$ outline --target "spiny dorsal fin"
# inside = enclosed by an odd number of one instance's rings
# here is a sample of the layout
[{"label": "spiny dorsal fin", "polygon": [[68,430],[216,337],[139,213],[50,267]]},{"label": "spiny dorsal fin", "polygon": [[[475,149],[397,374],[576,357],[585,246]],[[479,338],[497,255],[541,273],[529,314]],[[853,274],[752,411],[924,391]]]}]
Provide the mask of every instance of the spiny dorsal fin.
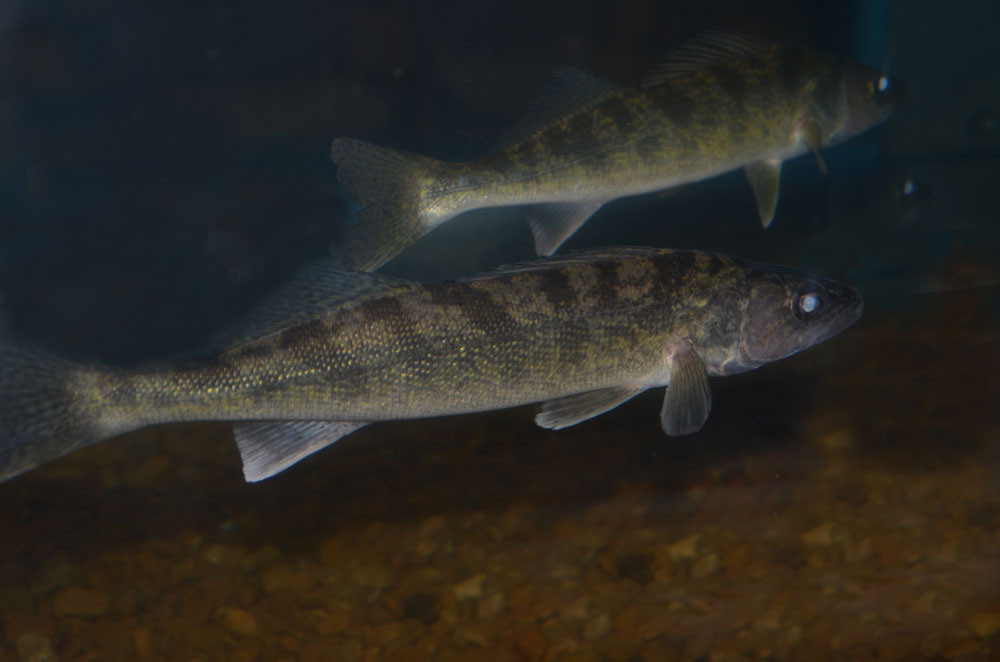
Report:
[{"label": "spiny dorsal fin", "polygon": [[547,83],[541,94],[528,108],[518,121],[498,138],[494,148],[498,150],[524,139],[570,115],[592,106],[618,92],[619,88],[609,82],[572,67],[560,66],[552,69]]},{"label": "spiny dorsal fin", "polygon": [[372,273],[346,270],[338,267],[332,258],[309,264],[301,269],[289,280],[273,292],[240,323],[211,344],[221,349],[244,342],[261,338],[316,319],[329,312],[374,298],[407,291],[416,287],[415,283]]},{"label": "spiny dorsal fin", "polygon": [[562,268],[569,265],[594,263],[600,261],[618,261],[646,257],[654,257],[671,251],[667,249],[640,247],[611,247],[596,249],[572,251],[562,255],[541,258],[531,261],[501,266],[489,271],[459,279],[460,283],[503,275],[543,271]]},{"label": "spiny dorsal fin", "polygon": [[675,77],[686,75],[709,66],[742,58],[767,51],[774,48],[773,44],[759,38],[734,32],[720,31],[710,31],[699,35],[681,45],[648,73],[642,80],[642,87],[647,88],[655,86]]}]

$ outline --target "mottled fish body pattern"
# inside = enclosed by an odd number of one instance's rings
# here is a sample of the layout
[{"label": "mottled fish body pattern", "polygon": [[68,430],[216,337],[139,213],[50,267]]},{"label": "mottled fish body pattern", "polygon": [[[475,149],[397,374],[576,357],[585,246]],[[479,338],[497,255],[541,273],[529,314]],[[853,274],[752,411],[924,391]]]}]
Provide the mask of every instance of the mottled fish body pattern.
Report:
[{"label": "mottled fish body pattern", "polygon": [[[149,369],[124,370],[82,366],[5,346],[0,354],[0,478],[7,478],[95,441],[150,424],[210,420],[234,421],[249,480],[266,477],[367,422],[483,411],[544,401],[539,424],[562,428],[608,410],[650,387],[669,385],[667,401],[676,401],[663,426],[672,435],[700,429],[711,405],[706,376],[746,371],[819,342],[845,328],[860,315],[861,298],[851,287],[711,253],[634,248],[592,251],[515,266],[463,280],[422,284],[322,266],[276,298],[279,308],[261,313],[264,322],[205,359]],[[804,317],[795,314],[805,292],[813,298]],[[275,327],[273,321],[295,317],[294,323]],[[246,422],[270,422],[261,428]]]},{"label": "mottled fish body pattern", "polygon": [[525,210],[540,255],[550,254],[603,204],[618,197],[672,188],[746,166],[763,224],[769,224],[776,208],[781,162],[811,149],[818,154],[819,148],[845,139],[885,119],[902,94],[903,85],[880,72],[818,51],[778,46],[753,39],[710,34],[682,48],[647,78],[641,90],[615,87],[574,70],[560,69],[528,118],[499,149],[473,162],[447,163],[349,138],[335,140],[331,150],[341,181],[357,207],[357,218],[335,252],[344,265],[362,269],[375,269],[428,231],[459,214],[477,208],[533,204]]}]

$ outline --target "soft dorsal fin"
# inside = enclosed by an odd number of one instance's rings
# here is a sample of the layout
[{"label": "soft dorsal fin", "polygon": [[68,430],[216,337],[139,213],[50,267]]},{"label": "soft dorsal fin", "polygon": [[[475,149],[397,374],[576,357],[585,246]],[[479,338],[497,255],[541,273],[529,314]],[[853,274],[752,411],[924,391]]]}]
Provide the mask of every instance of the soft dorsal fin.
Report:
[{"label": "soft dorsal fin", "polygon": [[288,281],[276,289],[241,322],[214,342],[213,346],[223,349],[239,343],[261,338],[316,319],[331,311],[378,297],[407,291],[419,286],[414,283],[373,273],[346,270],[338,267],[332,258],[312,263],[302,268]]},{"label": "soft dorsal fin", "polygon": [[524,139],[544,128],[557,122],[567,116],[592,106],[618,92],[619,88],[609,82],[575,68],[567,66],[560,66],[552,69],[547,83],[541,94],[528,108],[518,121],[499,137],[494,147],[500,149]]},{"label": "soft dorsal fin", "polygon": [[572,251],[558,256],[544,257],[531,261],[501,266],[489,271],[459,279],[460,283],[503,275],[544,271],[561,268],[570,265],[591,263],[601,261],[617,261],[645,257],[652,257],[668,253],[671,249],[665,249],[642,247],[610,247],[596,249]]},{"label": "soft dorsal fin", "polygon": [[734,32],[720,31],[710,31],[699,35],[681,45],[650,71],[642,80],[642,86],[646,88],[653,87],[673,78],[691,73],[709,66],[761,53],[774,48],[773,44],[759,38]]}]

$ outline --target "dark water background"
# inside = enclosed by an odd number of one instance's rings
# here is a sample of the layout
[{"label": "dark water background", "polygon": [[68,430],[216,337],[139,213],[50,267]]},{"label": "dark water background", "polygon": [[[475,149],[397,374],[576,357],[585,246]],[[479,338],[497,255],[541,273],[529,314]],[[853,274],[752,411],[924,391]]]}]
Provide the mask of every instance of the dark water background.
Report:
[{"label": "dark water background", "polygon": [[[996,148],[995,71],[984,58],[991,41],[964,34],[989,21],[948,16],[963,28],[938,25],[931,6],[878,3],[767,3],[753,8],[736,3],[478,3],[474,6],[255,2],[238,3],[6,2],[2,51],[2,234],[0,279],[14,330],[71,354],[126,361],[195,347],[210,330],[224,324],[302,261],[324,255],[346,215],[328,155],[330,139],[345,134],[451,159],[480,155],[537,95],[552,65],[573,64],[622,84],[632,84],[673,45],[706,28],[738,29],[784,42],[817,46],[894,70],[910,82],[913,101],[893,123],[826,154],[832,176],[821,179],[807,158],[785,167],[780,218],[766,234],[747,219],[748,188],[737,173],[683,191],[664,201],[651,196],[618,202],[571,240],[566,248],[629,243],[712,249],[787,263],[867,285],[865,294],[906,297],[920,290],[952,260],[996,258],[995,225],[989,224],[991,157]],[[451,224],[392,266],[392,272],[433,279],[530,256],[530,236],[515,210],[488,212],[477,222]],[[908,176],[928,185],[932,197],[901,210],[892,197]],[[976,163],[956,177],[959,161]]]},{"label": "dark water background", "polygon": [[[666,441],[655,419],[660,395],[644,397],[588,425],[560,434],[535,430],[528,410],[372,427],[261,486],[244,486],[229,432],[222,426],[175,426],[116,440],[0,487],[0,660],[27,660],[24,633],[40,635],[61,659],[487,659],[822,659],[956,659],[995,659],[1000,649],[1000,452],[1000,347],[1000,127],[999,10],[985,2],[555,2],[397,3],[6,0],[0,4],[0,284],[5,332],[73,358],[126,364],[189,352],[244,312],[299,265],[327,254],[349,214],[328,156],[331,139],[349,135],[450,160],[480,155],[538,94],[551,67],[568,63],[628,86],[675,45],[704,29],[735,29],[786,43],[815,46],[885,68],[908,83],[909,100],[887,124],[824,154],[830,175],[821,177],[809,156],[785,164],[777,220],[765,233],[743,175],[734,172],[672,193],[624,199],[607,206],[567,243],[566,249],[616,244],[706,248],[799,268],[852,283],[866,295],[865,319],[838,339],[788,362],[715,383],[715,408],[703,435]],[[516,208],[452,220],[385,268],[388,273],[426,279],[449,277],[531,257],[531,236]],[[454,597],[454,586],[481,572],[487,577],[479,608]],[[109,598],[103,609],[74,611],[64,596],[76,589]],[[588,527],[598,528],[591,555],[562,554],[564,541],[591,541]],[[695,527],[716,552],[675,549]],[[777,626],[736,615],[786,605]],[[131,570],[151,548],[164,567],[139,578]],[[644,600],[659,607],[633,628],[623,612]],[[596,569],[559,585],[567,563]],[[241,560],[218,582],[212,578],[230,551]],[[241,630],[234,608],[257,619],[253,635]],[[525,608],[559,595],[553,616]],[[772,529],[779,513],[790,522],[786,538]],[[349,628],[317,626],[342,612]],[[327,615],[286,622],[300,608]],[[361,560],[383,561],[374,581]],[[492,560],[461,550],[463,537]],[[468,634],[465,615],[486,632]],[[412,558],[393,549],[428,549]]]}]

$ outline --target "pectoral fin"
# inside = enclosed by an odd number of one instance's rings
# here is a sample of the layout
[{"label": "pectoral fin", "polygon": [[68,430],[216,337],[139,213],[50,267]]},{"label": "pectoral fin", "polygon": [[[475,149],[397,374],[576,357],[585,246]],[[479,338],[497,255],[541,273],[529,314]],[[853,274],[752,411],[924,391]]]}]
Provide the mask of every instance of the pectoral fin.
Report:
[{"label": "pectoral fin", "polygon": [[525,209],[525,216],[535,238],[536,255],[545,256],[553,253],[603,205],[603,201],[578,203],[550,203],[531,205]]},{"label": "pectoral fin", "polygon": [[560,429],[571,426],[606,412],[616,407],[646,390],[646,387],[622,386],[581,393],[544,402],[535,420],[539,426],[550,429]]},{"label": "pectoral fin", "polygon": [[251,422],[234,424],[234,434],[243,463],[245,479],[249,482],[261,481],[283,471],[300,460],[368,424],[367,422],[315,421],[296,421],[292,422]]},{"label": "pectoral fin", "polygon": [[775,160],[769,160],[749,164],[743,168],[749,181],[755,197],[762,226],[766,229],[771,223],[774,217],[778,200],[781,168],[781,161]]},{"label": "pectoral fin", "polygon": [[828,171],[824,161],[819,151],[823,143],[823,137],[822,128],[819,123],[814,120],[809,120],[804,123],[800,132],[800,138],[806,146],[808,146],[814,155],[821,174],[826,175]]},{"label": "pectoral fin", "polygon": [[676,352],[673,357],[670,378],[661,412],[661,424],[667,435],[672,436],[691,434],[698,431],[706,422],[711,406],[711,392],[705,365],[693,348],[687,347]]}]

